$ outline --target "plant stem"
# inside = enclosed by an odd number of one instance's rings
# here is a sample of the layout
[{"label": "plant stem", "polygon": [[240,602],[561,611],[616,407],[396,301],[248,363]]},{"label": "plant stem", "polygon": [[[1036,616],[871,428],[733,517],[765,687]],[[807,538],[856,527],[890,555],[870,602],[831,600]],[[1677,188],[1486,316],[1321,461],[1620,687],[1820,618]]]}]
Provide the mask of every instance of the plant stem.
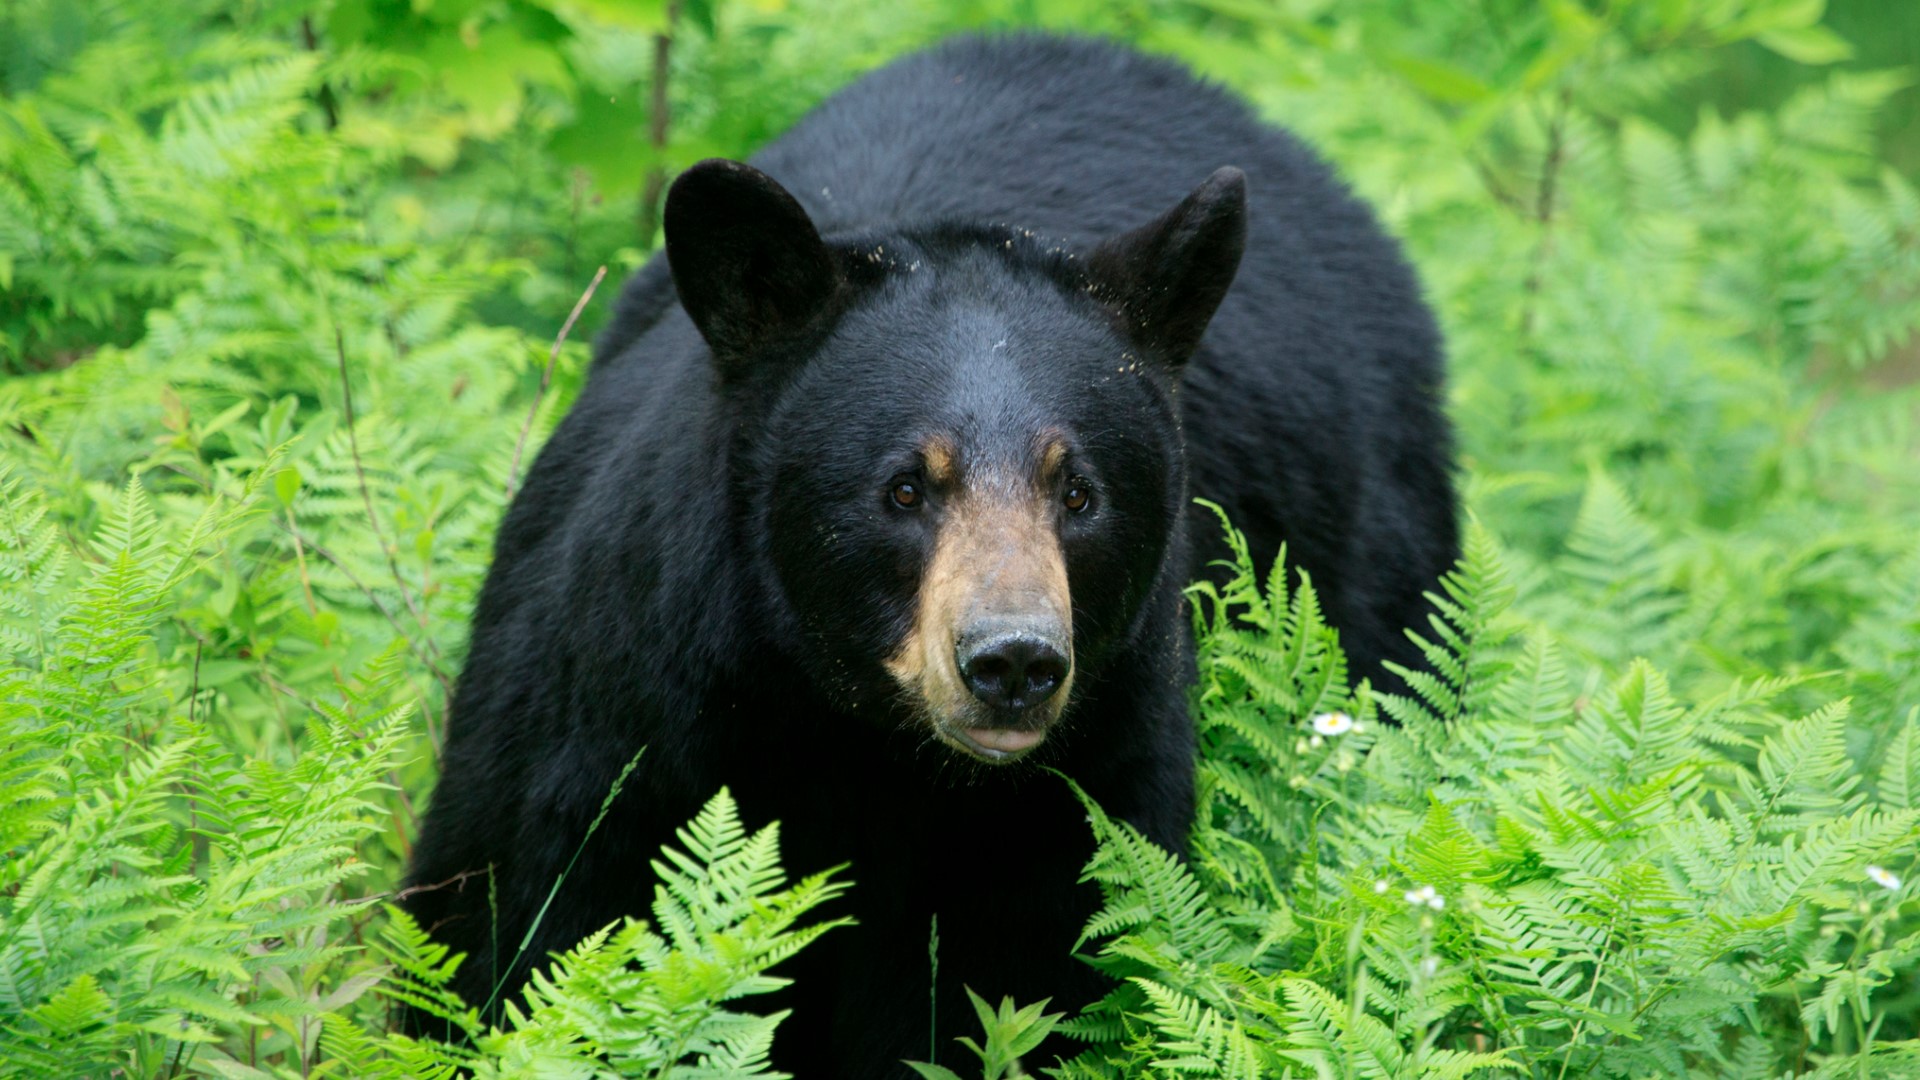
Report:
[{"label": "plant stem", "polygon": [[553,341],[534,400],[524,421],[515,445],[505,492],[506,500],[511,503],[517,489],[524,448],[536,415],[549,386],[558,355],[573,327],[606,275],[606,266],[602,265],[579,298]]},{"label": "plant stem", "polygon": [[[339,111],[338,100],[329,83],[322,82],[315,94],[315,99],[323,111],[326,121],[326,127],[329,132],[337,130],[339,123]],[[308,16],[301,19],[301,30],[304,47],[312,53],[321,51],[312,18]]]},{"label": "plant stem", "polygon": [[1540,231],[1524,286],[1525,296],[1521,325],[1522,339],[1531,338],[1535,327],[1539,295],[1543,286],[1545,265],[1552,252],[1552,232],[1557,207],[1558,177],[1566,158],[1565,131],[1570,104],[1570,93],[1563,89],[1556,100],[1556,106],[1548,127],[1546,151],[1532,214]]},{"label": "plant stem", "polygon": [[665,152],[670,128],[670,99],[669,95],[672,38],[681,10],[680,0],[668,0],[665,29],[654,35],[649,111],[649,144],[653,152],[653,161],[646,176],[639,204],[638,229],[642,244],[650,245],[660,223],[660,205],[666,182]]},{"label": "plant stem", "polygon": [[396,548],[387,537],[374,506],[357,437],[357,428],[343,336],[337,324],[334,329],[338,367],[343,394],[344,412],[351,454],[354,464],[359,491],[368,517],[368,524],[383,553],[403,603],[422,629],[426,649],[438,659],[439,650],[432,636],[430,625],[422,609],[416,605],[398,564]]}]

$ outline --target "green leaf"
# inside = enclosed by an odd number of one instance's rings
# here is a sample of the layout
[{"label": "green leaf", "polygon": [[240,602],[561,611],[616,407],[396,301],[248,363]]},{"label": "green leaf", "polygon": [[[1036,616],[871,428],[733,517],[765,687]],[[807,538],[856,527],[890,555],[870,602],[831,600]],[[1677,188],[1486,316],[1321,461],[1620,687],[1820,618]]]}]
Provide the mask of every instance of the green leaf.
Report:
[{"label": "green leaf", "polygon": [[32,1016],[57,1036],[68,1036],[109,1019],[112,1000],[101,989],[93,974],[81,974],[41,1005],[31,1011]]},{"label": "green leaf", "polygon": [[1476,104],[1490,99],[1494,92],[1485,82],[1467,71],[1440,61],[1398,53],[1387,58],[1390,67],[1429,98],[1447,104]]},{"label": "green leaf", "polygon": [[528,39],[503,23],[478,32],[467,41],[455,35],[433,38],[423,56],[447,92],[466,108],[502,126],[516,117],[523,101],[525,86],[532,85],[571,89],[573,79],[560,55],[547,43]]},{"label": "green leaf", "polygon": [[587,169],[597,190],[608,196],[626,198],[637,194],[648,169],[663,163],[660,156],[647,141],[647,108],[638,89],[613,94],[584,88],[575,102],[575,119],[554,129],[549,137],[549,149],[560,161]]},{"label": "green leaf", "polygon": [[283,507],[291,507],[302,485],[302,476],[296,467],[290,466],[280,470],[275,474],[273,484],[276,497]]},{"label": "green leaf", "polygon": [[1854,46],[1825,26],[1813,25],[1790,29],[1768,30],[1757,35],[1756,40],[1766,48],[1787,58],[1806,65],[1828,65],[1851,59],[1855,54]]},{"label": "green leaf", "polygon": [[597,24],[604,27],[632,31],[663,32],[668,29],[668,0],[535,0],[538,4],[573,22]]}]

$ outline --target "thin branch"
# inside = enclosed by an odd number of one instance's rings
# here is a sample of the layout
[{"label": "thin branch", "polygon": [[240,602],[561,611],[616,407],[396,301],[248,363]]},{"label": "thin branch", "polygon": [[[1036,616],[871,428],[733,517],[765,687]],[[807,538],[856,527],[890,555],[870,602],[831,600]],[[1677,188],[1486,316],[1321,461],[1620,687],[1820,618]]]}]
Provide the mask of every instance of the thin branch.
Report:
[{"label": "thin branch", "polygon": [[[324,112],[327,131],[335,131],[339,125],[339,112],[338,99],[329,83],[322,81],[316,94],[316,101]],[[312,17],[303,17],[300,25],[304,47],[311,52],[320,52],[320,46]]]},{"label": "thin branch", "polygon": [[357,590],[361,592],[407,644],[414,656],[442,686],[450,701],[453,693],[452,681],[437,664],[435,658],[423,652],[394,612],[380,600],[376,592],[356,575],[343,560],[312,538],[289,526],[281,525],[282,529],[304,542],[307,548],[339,570]]},{"label": "thin branch", "polygon": [[[200,690],[200,671],[204,642],[196,637],[196,643],[189,695],[189,724],[197,724],[197,701]],[[190,802],[189,807],[191,821],[192,811]]]},{"label": "thin branch", "polygon": [[416,695],[429,740],[434,753],[437,762],[444,746],[444,739],[428,696],[423,686],[409,672],[407,679],[409,687]]},{"label": "thin branch", "polygon": [[668,0],[665,17],[665,28],[654,36],[649,111],[649,143],[655,158],[647,173],[639,205],[638,226],[641,244],[650,245],[659,224],[660,205],[666,182],[665,151],[669,139],[671,54],[673,34],[681,11],[681,0]]},{"label": "thin branch", "polygon": [[[298,572],[308,610],[311,618],[318,624],[318,609],[311,582],[302,539],[296,528],[288,528],[294,542]],[[287,515],[289,526],[298,526],[290,505],[284,509]],[[324,649],[330,647],[330,634],[322,632],[321,644]]]},{"label": "thin branch", "polygon": [[442,881],[428,884],[419,884],[408,886],[388,894],[374,894],[361,899],[363,903],[381,899],[399,901],[424,892],[436,891],[463,882],[469,878],[486,874],[492,870],[490,866],[486,868],[462,871]]},{"label": "thin branch", "polygon": [[334,328],[338,366],[343,393],[345,417],[351,453],[355,468],[358,486],[368,518],[369,526],[383,553],[403,603],[419,624],[429,650],[438,656],[439,650],[432,637],[430,625],[422,609],[415,604],[399,566],[395,547],[389,542],[374,506],[357,438],[356,422],[343,336],[337,324]]},{"label": "thin branch", "polygon": [[1570,93],[1563,89],[1557,99],[1555,111],[1549,123],[1547,148],[1532,214],[1539,227],[1539,236],[1524,285],[1525,305],[1522,312],[1521,332],[1522,338],[1531,338],[1535,325],[1539,294],[1543,287],[1546,264],[1552,253],[1553,228],[1557,206],[1558,178],[1566,159],[1565,131],[1570,105]]},{"label": "thin branch", "polygon": [[1549,127],[1547,152],[1536,199],[1535,218],[1543,228],[1552,225],[1555,213],[1558,174],[1565,161],[1565,129],[1570,105],[1569,94],[1563,90],[1557,101],[1557,106]]},{"label": "thin branch", "polygon": [[1500,205],[1517,214],[1526,215],[1528,211],[1524,198],[1510,189],[1485,159],[1478,155],[1469,155],[1469,163],[1487,190]]},{"label": "thin branch", "polygon": [[606,275],[607,267],[602,264],[577,301],[553,342],[534,401],[528,412],[515,445],[505,492],[506,498],[510,502],[516,493],[525,445],[539,408],[549,387],[558,356],[573,327]]}]

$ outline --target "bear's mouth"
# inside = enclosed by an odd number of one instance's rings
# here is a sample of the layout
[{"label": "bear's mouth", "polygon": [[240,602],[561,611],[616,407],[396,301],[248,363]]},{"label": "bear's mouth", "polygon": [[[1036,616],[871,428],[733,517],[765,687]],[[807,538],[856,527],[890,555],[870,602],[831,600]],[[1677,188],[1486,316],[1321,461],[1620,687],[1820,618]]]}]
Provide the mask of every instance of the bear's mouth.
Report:
[{"label": "bear's mouth", "polygon": [[953,747],[981,760],[996,763],[1009,763],[1021,758],[1045,741],[1045,730],[975,727],[962,727],[958,725],[938,724],[936,730],[943,740]]}]

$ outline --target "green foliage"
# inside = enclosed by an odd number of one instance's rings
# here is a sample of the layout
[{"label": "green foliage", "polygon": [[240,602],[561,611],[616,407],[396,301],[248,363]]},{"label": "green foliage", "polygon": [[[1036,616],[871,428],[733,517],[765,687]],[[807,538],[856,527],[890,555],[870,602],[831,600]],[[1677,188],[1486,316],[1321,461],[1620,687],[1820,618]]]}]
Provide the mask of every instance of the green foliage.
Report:
[{"label": "green foliage", "polygon": [[[602,264],[615,283],[651,250],[658,182],[699,156],[747,154],[848,78],[954,30],[1041,26],[1114,36],[1187,61],[1319,145],[1406,244],[1446,328],[1471,527],[1464,561],[1419,637],[1433,670],[1400,699],[1353,687],[1309,581],[1251,568],[1194,593],[1204,675],[1196,694],[1201,814],[1184,864],[1092,808],[1104,905],[1080,947],[1118,982],[1111,997],[1057,1026],[1087,1043],[1068,1075],[1908,1075],[1920,1068],[1915,906],[1911,854],[1920,778],[1920,196],[1882,135],[1914,132],[1915,73],[1865,63],[1918,26],[1902,5],[1794,0],[1417,4],[1414,0],[486,0],[15,1],[0,5],[0,469],[0,1076],[758,1075],[773,1024],[731,1004],[770,985],[766,967],[822,931],[797,920],[841,886],[823,877],[782,885],[769,833],[746,834],[720,799],[666,856],[651,922],[611,926],[556,960],[498,1030],[445,990],[456,963],[388,905],[427,793],[472,605],[514,476],[573,399],[614,285],[593,294],[570,341],[555,332]],[[980,986],[982,1072],[1005,1076],[1057,1020]],[[384,1030],[396,1001],[438,1016],[465,1042],[409,1041]]]},{"label": "green foliage", "polygon": [[[1018,1080],[1029,1075],[1023,1068],[1021,1059],[1035,1050],[1054,1029],[1063,1014],[1045,1014],[1046,1000],[1018,1008],[1010,998],[1003,999],[997,1010],[970,989],[967,994],[985,1032],[984,1043],[964,1036],[957,1040],[982,1061],[982,1080]],[[926,1080],[961,1080],[960,1075],[942,1066],[909,1060],[908,1065]]]},{"label": "green foliage", "polygon": [[[11,856],[0,868],[0,1076],[175,1075],[183,1068],[225,1077],[264,1077],[327,1060],[357,1076],[557,1074],[703,1077],[768,1075],[765,1058],[780,1017],[734,1013],[721,1004],[785,985],[765,971],[838,924],[798,922],[845,887],[821,873],[788,887],[779,866],[776,825],[748,835],[727,792],[717,795],[656,864],[655,930],[635,920],[598,932],[536,975],[523,1005],[508,1003],[506,1028],[489,1029],[445,988],[458,965],[395,908],[370,953],[339,936],[359,937],[372,898],[342,896],[341,886],[371,869],[354,852],[383,822],[383,799],[411,705],[398,705],[398,645],[305,718],[302,753],[285,766],[263,757],[241,759],[154,691],[151,669],[160,599],[241,525],[260,496],[246,484],[235,507],[214,506],[178,544],[160,540],[144,490],[135,482],[95,541],[103,556],[57,616],[34,618],[42,636],[13,638],[29,663],[8,669],[0,795]],[[5,546],[12,565],[30,568],[8,583],[8,610],[29,611],[47,579],[44,530],[24,525]],[[455,1045],[384,1033],[385,1012],[350,1009],[372,988],[448,1023]],[[39,522],[46,511],[11,483],[0,485],[0,512],[14,522]]]},{"label": "green foliage", "polygon": [[[1424,646],[1437,674],[1410,679],[1416,695],[1380,699],[1401,727],[1350,719],[1366,702],[1348,696],[1310,585],[1275,572],[1263,591],[1238,539],[1236,575],[1221,591],[1198,585],[1204,794],[1190,862],[1179,861],[1088,801],[1100,850],[1086,871],[1106,900],[1086,929],[1096,964],[1121,981],[1106,999],[1062,1028],[1094,1045],[1065,1065],[1062,1076],[1756,1076],[1809,1067],[1831,1075],[1891,1075],[1920,1061],[1912,1014],[1891,1005],[1920,944],[1909,906],[1920,817],[1911,800],[1914,728],[1904,728],[1873,792],[1847,754],[1844,699],[1799,716],[1772,707],[1788,684],[1740,685],[1691,708],[1676,700],[1660,672],[1638,660],[1584,701],[1570,698],[1558,646],[1544,634],[1513,642],[1504,558],[1485,530],[1472,529],[1460,569],[1448,578]],[[1258,774],[1283,794],[1256,801],[1219,777]]]},{"label": "green foliage", "polygon": [[354,852],[383,823],[386,781],[411,705],[393,704],[391,665],[375,665],[341,687],[339,700],[316,704],[305,725],[306,753],[288,763],[239,758],[212,736],[204,720],[174,707],[155,675],[157,631],[166,596],[246,524],[258,495],[243,478],[232,500],[214,499],[191,527],[164,538],[144,487],[132,482],[90,544],[91,564],[63,597],[44,522],[47,508],[13,481],[0,484],[0,515],[16,526],[0,542],[7,552],[6,609],[24,624],[8,641],[18,663],[7,669],[0,793],[10,857],[0,865],[0,991],[10,1022],[0,1027],[0,1075],[81,1076],[119,1069],[150,1076],[177,1069],[227,1030],[250,1026],[295,1037],[318,1032],[319,1015],[350,1003],[367,986],[347,980],[324,996],[307,992],[306,973],[340,966],[351,951],[330,936],[358,910],[341,888],[370,869]]},{"label": "green foliage", "polygon": [[488,1027],[447,989],[458,964],[402,911],[391,909],[382,942],[374,950],[392,971],[381,993],[445,1023],[449,1043],[362,1030],[335,1019],[322,1042],[353,1076],[402,1078],[430,1074],[488,1077],[547,1076],[680,1078],[684,1080],[771,1076],[766,1058],[784,1011],[764,1016],[732,1011],[723,1004],[777,989],[789,982],[766,971],[845,920],[796,927],[802,916],[845,890],[825,872],[788,886],[779,866],[777,825],[747,834],[731,796],[723,789],[679,835],[684,852],[669,847],[653,865],[661,880],[654,899],[654,927],[632,918],[596,932],[534,975],[523,1002],[508,1001],[505,1028]]}]

